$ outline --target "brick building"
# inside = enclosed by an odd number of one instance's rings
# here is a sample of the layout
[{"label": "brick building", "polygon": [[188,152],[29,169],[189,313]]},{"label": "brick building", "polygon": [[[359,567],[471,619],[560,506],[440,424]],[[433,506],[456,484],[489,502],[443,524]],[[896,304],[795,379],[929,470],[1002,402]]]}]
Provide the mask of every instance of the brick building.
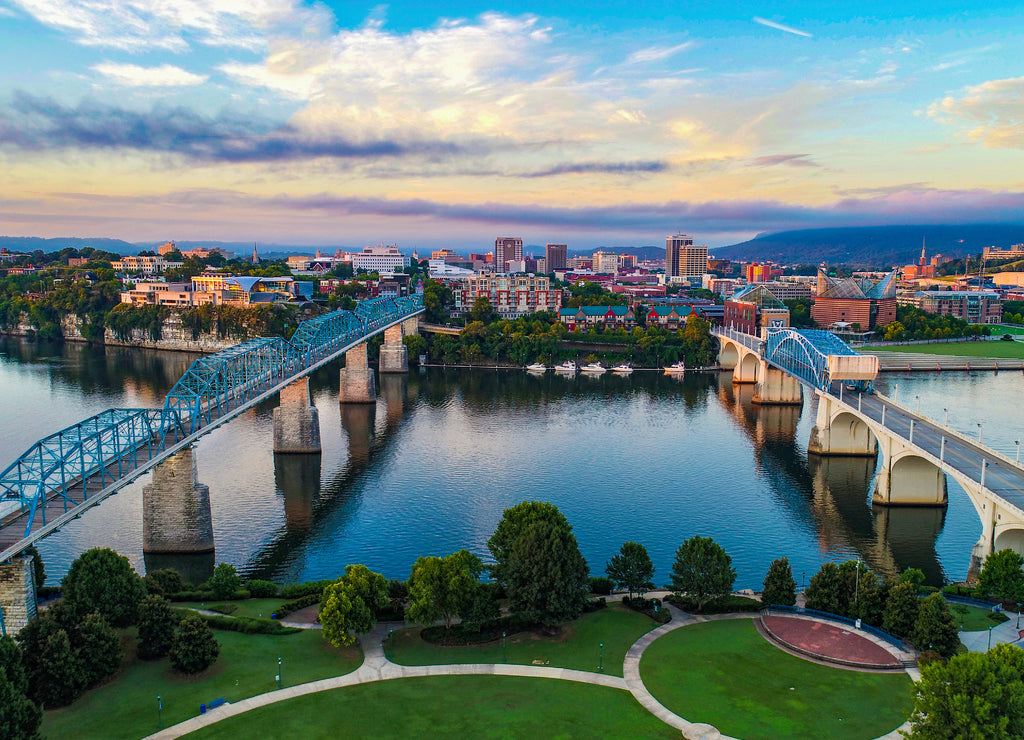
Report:
[{"label": "brick building", "polygon": [[629,330],[636,325],[635,315],[631,309],[623,306],[585,306],[577,308],[564,308],[559,310],[559,320],[568,327],[570,331],[585,330],[598,326],[606,328],[623,328]]},{"label": "brick building", "polygon": [[895,270],[876,281],[866,277],[858,277],[842,279],[830,277],[819,270],[817,296],[811,310],[811,317],[819,326],[829,327],[838,322],[857,324],[860,331],[868,331],[895,321],[897,304],[896,295],[897,272]]},{"label": "brick building", "polygon": [[495,310],[501,318],[513,319],[523,315],[540,311],[555,311],[562,307],[562,290],[552,288],[549,277],[530,274],[484,273],[465,277],[452,282],[452,288],[454,300],[454,313],[466,313],[471,309],[477,297],[486,296]]}]

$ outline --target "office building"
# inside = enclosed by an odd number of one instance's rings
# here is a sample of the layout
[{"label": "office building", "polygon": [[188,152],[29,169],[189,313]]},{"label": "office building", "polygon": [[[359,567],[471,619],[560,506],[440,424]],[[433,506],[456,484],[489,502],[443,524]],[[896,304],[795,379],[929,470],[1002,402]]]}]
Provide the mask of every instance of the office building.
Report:
[{"label": "office building", "polygon": [[618,269],[618,256],[616,253],[603,251],[595,251],[592,257],[593,261],[593,270],[596,273],[611,274],[616,274]]},{"label": "office building", "polygon": [[671,278],[680,278],[699,285],[703,276],[707,271],[708,249],[707,245],[693,245],[693,239],[683,234],[666,236],[666,275]]},{"label": "office building", "polygon": [[499,237],[495,239],[494,262],[494,266],[495,272],[501,273],[507,271],[507,263],[514,260],[519,261],[523,259],[523,243],[521,238],[515,237]]},{"label": "office building", "polygon": [[454,299],[454,313],[465,313],[471,309],[477,297],[486,296],[497,313],[501,318],[514,319],[529,313],[558,310],[562,304],[562,291],[551,287],[551,282],[548,277],[529,274],[483,273],[461,278],[451,285]]},{"label": "office building", "polygon": [[401,271],[410,265],[409,257],[400,253],[396,245],[385,246],[381,245],[365,247],[360,253],[352,255],[352,266],[355,271],[364,270],[368,272],[390,272]]},{"label": "office building", "polygon": [[546,272],[550,272],[556,270],[566,269],[567,265],[567,245],[563,244],[547,244],[545,248]]}]

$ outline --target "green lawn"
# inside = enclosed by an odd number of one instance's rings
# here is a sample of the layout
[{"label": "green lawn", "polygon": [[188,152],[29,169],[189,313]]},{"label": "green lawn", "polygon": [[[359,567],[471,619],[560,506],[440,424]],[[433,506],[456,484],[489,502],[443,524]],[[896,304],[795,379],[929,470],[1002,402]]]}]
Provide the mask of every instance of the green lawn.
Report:
[{"label": "green lawn", "polygon": [[[199,713],[199,705],[221,697],[234,701],[276,689],[277,657],[282,656],[283,680],[288,685],[349,673],[362,663],[362,655],[358,648],[337,650],[323,640],[321,631],[305,630],[299,633],[280,636],[248,635],[232,632],[214,631],[222,649],[217,664],[195,677],[184,677],[173,672],[167,659],[149,662],[134,660],[128,662],[111,682],[92,690],[70,707],[45,712],[42,733],[47,738],[141,738],[157,729],[157,693],[162,696],[164,726],[175,724]],[[133,632],[129,631],[124,642],[134,645]]]},{"label": "green lawn", "polygon": [[1024,342],[1006,342],[997,340],[970,342],[918,344],[902,345],[870,346],[861,347],[859,351],[867,353],[876,352],[888,352],[934,354],[934,355],[1005,359],[1024,359]]},{"label": "green lawn", "polygon": [[679,738],[679,733],[645,711],[628,692],[611,688],[550,679],[478,675],[417,678],[370,683],[301,697],[237,715],[186,736],[191,739],[284,738],[471,738]]},{"label": "green lawn", "polygon": [[993,334],[1009,333],[1008,334],[1019,336],[1024,335],[1024,327],[1008,325],[997,325],[992,327]]},{"label": "green lawn", "polygon": [[[603,640],[603,669],[608,675],[622,676],[622,664],[629,647],[641,636],[658,625],[648,617],[618,605],[586,614],[564,626],[561,634],[552,638],[526,632],[507,637],[507,662],[515,664],[538,664],[598,672],[602,659],[601,644]],[[505,658],[501,639],[482,645],[445,647],[428,643],[420,637],[419,627],[395,632],[385,644],[388,655],[394,662],[407,665],[474,663],[503,663]]]},{"label": "green lawn", "polygon": [[189,608],[215,610],[225,607],[229,609],[234,605],[238,609],[228,616],[241,616],[270,618],[276,608],[289,601],[281,598],[265,598],[263,599],[250,599],[233,601],[183,602],[175,602],[171,605],[178,608]]},{"label": "green lawn", "polygon": [[958,625],[962,625],[961,630],[966,631],[983,631],[1008,620],[1008,616],[1001,612],[994,612],[988,609],[949,602],[949,607]]},{"label": "green lawn", "polygon": [[643,654],[640,669],[645,685],[664,706],[690,721],[711,723],[724,734],[749,740],[785,737],[830,740],[877,737],[894,729],[905,721],[912,709],[911,680],[904,674],[864,673],[823,666],[783,653],[760,636],[750,619],[709,622],[672,631],[654,642]]}]

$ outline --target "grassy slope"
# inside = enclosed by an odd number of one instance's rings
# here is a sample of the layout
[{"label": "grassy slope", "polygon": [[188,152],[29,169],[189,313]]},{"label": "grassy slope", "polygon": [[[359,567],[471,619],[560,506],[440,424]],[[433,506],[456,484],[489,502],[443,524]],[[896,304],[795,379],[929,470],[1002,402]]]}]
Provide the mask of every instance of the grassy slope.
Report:
[{"label": "grassy slope", "polygon": [[[950,608],[958,625],[962,625],[963,631],[982,631],[1006,621],[1009,617],[1001,612],[996,612],[978,607],[951,603]],[[961,613],[961,609],[966,610]]]},{"label": "grassy slope", "polygon": [[[561,634],[554,637],[543,637],[534,633],[518,633],[507,638],[507,658],[509,663],[530,665],[536,661],[553,666],[597,672],[601,658],[600,642],[604,641],[603,656],[604,673],[622,677],[622,664],[629,647],[641,636],[658,625],[648,617],[620,606],[616,606],[584,615],[576,621],[565,626]],[[501,663],[504,659],[501,639],[484,645],[444,647],[425,642],[420,636],[420,627],[393,633],[394,644],[385,644],[388,655],[395,662],[408,665],[471,663]]]},{"label": "grassy slope", "polygon": [[926,354],[1005,359],[1024,359],[1024,342],[1005,342],[996,340],[992,341],[900,345],[874,346],[866,346],[858,350],[867,353],[878,352],[920,353]]},{"label": "grassy slope", "polygon": [[785,737],[830,740],[876,737],[890,731],[904,722],[912,709],[911,682],[905,674],[875,674],[843,670],[815,664],[783,653],[760,636],[749,619],[705,623],[672,632],[652,643],[641,660],[641,675],[648,689],[666,707],[690,721],[713,723],[722,733],[747,740]]},{"label": "grassy slope", "polygon": [[[219,698],[235,701],[276,689],[277,657],[282,657],[284,683],[291,685],[352,672],[363,660],[357,647],[338,651],[324,641],[320,631],[308,631],[282,636],[250,635],[219,631],[214,632],[222,650],[216,664],[196,677],[184,677],[173,672],[167,659],[149,662],[130,660],[112,682],[92,690],[70,707],[45,712],[42,733],[47,738],[141,738],[157,729],[157,693],[162,695],[164,727],[175,724],[199,713],[199,704]],[[134,638],[129,633],[124,642],[134,646]]]},{"label": "grassy slope", "polygon": [[490,676],[454,676],[391,680],[319,693],[258,709],[225,720],[188,736],[197,740],[219,738],[230,740],[243,737],[282,738],[579,738],[613,737],[678,738],[680,734],[646,712],[628,692],[610,688],[549,679]]}]

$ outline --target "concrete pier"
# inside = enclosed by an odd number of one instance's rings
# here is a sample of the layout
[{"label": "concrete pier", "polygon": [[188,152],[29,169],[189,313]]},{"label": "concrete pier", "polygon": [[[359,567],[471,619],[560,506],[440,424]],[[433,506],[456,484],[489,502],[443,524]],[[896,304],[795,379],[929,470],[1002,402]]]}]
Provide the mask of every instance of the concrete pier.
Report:
[{"label": "concrete pier", "polygon": [[808,452],[819,455],[852,456],[876,456],[878,449],[878,444],[867,423],[856,415],[847,411],[837,403],[833,403],[829,396],[818,394],[818,405],[815,425],[812,429],[808,446]]},{"label": "concrete pier", "polygon": [[4,633],[13,637],[37,614],[36,601],[36,585],[34,581],[34,569],[31,557],[15,557],[11,562],[0,565],[0,607]]},{"label": "concrete pier", "polygon": [[757,375],[757,380],[752,402],[756,404],[767,405],[802,405],[802,393],[800,381],[791,375],[771,366],[766,362],[762,360]]},{"label": "concrete pier", "polygon": [[376,402],[376,391],[373,370],[368,366],[366,345],[365,341],[345,353],[345,367],[340,370],[339,400],[341,404],[371,404]]},{"label": "concrete pier", "polygon": [[403,343],[403,324],[398,324],[385,330],[384,335],[384,341],[379,351],[379,372],[384,373],[408,373],[408,365],[407,347]]},{"label": "concrete pier", "polygon": [[308,377],[302,377],[280,391],[280,405],[273,410],[273,448],[275,454],[318,454],[322,452],[318,410],[311,403]]},{"label": "concrete pier", "polygon": [[215,548],[208,486],[198,483],[197,469],[193,449],[189,447],[180,451],[154,468],[152,482],[143,488],[143,552],[184,553],[212,552]]}]

